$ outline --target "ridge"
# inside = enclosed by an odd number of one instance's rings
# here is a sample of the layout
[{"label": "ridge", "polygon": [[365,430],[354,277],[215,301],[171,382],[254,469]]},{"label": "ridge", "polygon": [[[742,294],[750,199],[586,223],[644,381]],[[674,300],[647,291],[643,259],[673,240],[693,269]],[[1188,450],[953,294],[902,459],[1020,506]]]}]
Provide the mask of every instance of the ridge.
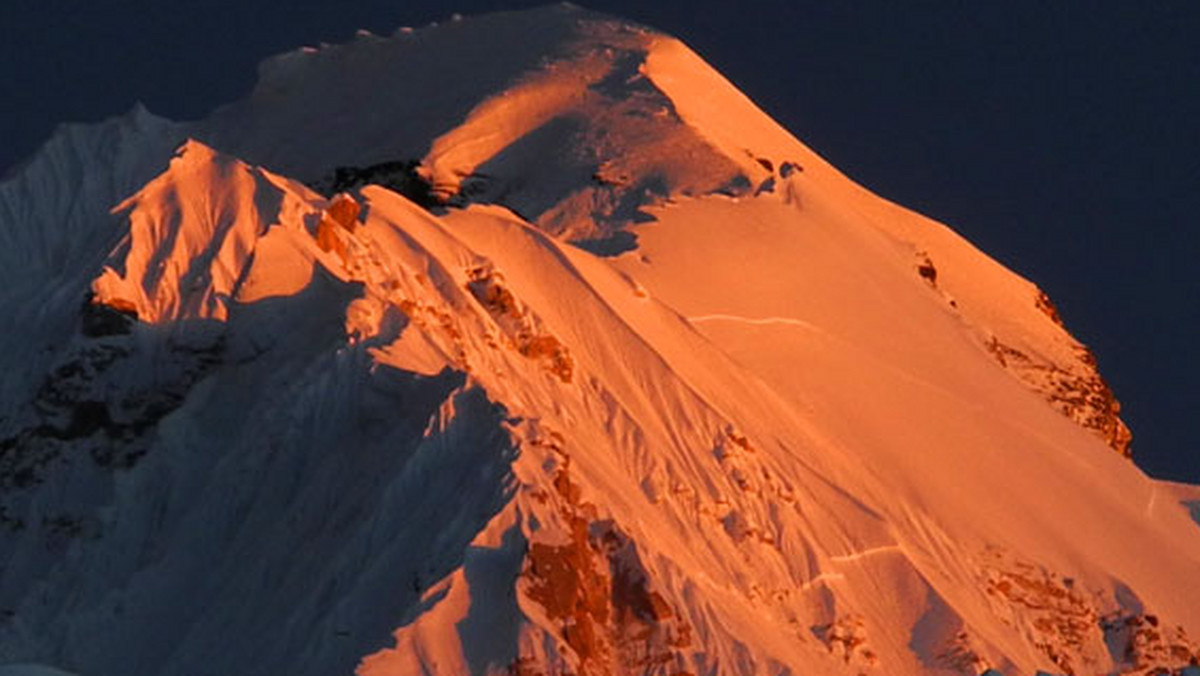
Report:
[{"label": "ridge", "polygon": [[1118,408],[1085,348],[1065,330],[1044,294],[942,225],[869,194],[781,128],[681,41],[568,5],[459,21],[275,58],[251,96],[196,122],[171,123],[136,110],[128,119],[65,130],[0,191],[0,233],[10,265],[0,308],[25,328],[0,351],[0,656],[95,676],[158,674],[682,674],[1187,674],[1200,662],[1200,589],[1190,583],[1200,562],[1195,488],[1152,481],[1130,462]]}]

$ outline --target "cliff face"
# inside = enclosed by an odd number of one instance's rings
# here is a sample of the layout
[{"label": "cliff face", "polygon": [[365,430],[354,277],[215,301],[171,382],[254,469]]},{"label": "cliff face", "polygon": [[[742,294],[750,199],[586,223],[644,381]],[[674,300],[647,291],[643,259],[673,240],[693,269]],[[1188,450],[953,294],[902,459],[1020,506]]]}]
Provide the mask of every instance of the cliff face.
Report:
[{"label": "cliff face", "polygon": [[[1066,332],[1045,295],[942,226],[863,191],[779,127],[682,44],[647,28],[562,6],[479,18],[275,58],[252,95],[196,123],[167,123],[142,112],[90,129],[66,129],[25,172],[0,187],[5,286],[0,308],[23,328],[0,351],[0,631],[0,661],[45,663],[87,674],[779,674],[1182,673],[1197,660],[1200,547],[1191,488],[1154,483],[1127,460],[1129,434],[1089,352]],[[79,175],[87,187],[69,204],[60,199]]]}]

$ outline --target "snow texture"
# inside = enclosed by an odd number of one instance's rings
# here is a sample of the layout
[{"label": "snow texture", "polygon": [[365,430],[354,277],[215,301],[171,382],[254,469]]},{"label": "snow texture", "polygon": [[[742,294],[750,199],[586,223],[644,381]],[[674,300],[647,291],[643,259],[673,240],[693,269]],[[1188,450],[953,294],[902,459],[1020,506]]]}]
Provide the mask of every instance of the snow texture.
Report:
[{"label": "snow texture", "polygon": [[[1130,436],[1089,352],[1065,330],[1046,295],[941,225],[869,194],[781,128],[685,45],[651,29],[565,5],[467,19],[278,56],[265,63],[252,95],[196,122],[170,123],[140,109],[100,125],[64,127],[0,192],[0,311],[8,318],[0,364],[0,662],[55,665],[86,676],[409,674],[1189,674],[1200,632],[1200,488],[1152,481],[1127,459]],[[49,667],[9,666],[0,675],[60,674]]]}]

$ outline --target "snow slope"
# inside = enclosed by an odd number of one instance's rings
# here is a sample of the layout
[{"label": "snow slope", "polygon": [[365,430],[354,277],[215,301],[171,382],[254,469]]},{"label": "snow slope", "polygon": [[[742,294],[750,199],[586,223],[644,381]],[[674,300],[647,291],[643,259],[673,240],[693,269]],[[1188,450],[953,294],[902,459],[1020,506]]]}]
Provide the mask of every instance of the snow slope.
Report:
[{"label": "snow slope", "polygon": [[564,5],[482,17],[273,58],[252,95],[197,122],[169,123],[137,110],[124,120],[62,131],[22,173],[0,186],[3,310],[15,320],[5,342],[0,444],[0,663],[48,664],[87,676],[158,674],[887,674],[1180,673],[1200,655],[1200,534],[1193,519],[1200,489],[1151,481],[1127,459],[1129,435],[1088,351],[1067,333],[1043,294],[941,225],[870,195],[781,129],[681,42],[643,27]]}]

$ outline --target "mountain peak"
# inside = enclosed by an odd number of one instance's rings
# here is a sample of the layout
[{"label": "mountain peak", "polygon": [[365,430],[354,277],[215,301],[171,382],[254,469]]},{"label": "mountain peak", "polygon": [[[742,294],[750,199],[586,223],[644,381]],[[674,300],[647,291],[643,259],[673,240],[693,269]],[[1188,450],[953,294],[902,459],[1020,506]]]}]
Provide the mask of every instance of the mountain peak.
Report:
[{"label": "mountain peak", "polygon": [[1086,349],[1067,332],[1044,294],[945,227],[858,187],[775,123],[683,43],[643,27],[561,5],[457,21],[273,58],[251,96],[196,122],[116,122],[66,131],[18,176],[0,186],[2,309],[21,329],[0,354],[0,656],[96,676],[188,673],[389,674],[878,674],[1181,673],[1200,660],[1200,589],[1190,583],[1200,562],[1195,490],[1153,481],[1130,463],[1119,408]]},{"label": "mountain peak", "polygon": [[[272,269],[271,278],[289,295],[308,283],[302,266],[278,259],[264,260],[256,245],[276,225],[299,231],[304,213],[313,211],[317,196],[300,185],[220,154],[199,141],[189,139],[178,149],[165,172],[114,209],[128,224],[128,234],[120,242],[93,286],[96,302],[134,313],[140,320],[153,323],[190,318],[226,319],[230,302],[237,300],[243,283],[251,273],[251,264]],[[282,278],[300,272],[298,279]]]}]

